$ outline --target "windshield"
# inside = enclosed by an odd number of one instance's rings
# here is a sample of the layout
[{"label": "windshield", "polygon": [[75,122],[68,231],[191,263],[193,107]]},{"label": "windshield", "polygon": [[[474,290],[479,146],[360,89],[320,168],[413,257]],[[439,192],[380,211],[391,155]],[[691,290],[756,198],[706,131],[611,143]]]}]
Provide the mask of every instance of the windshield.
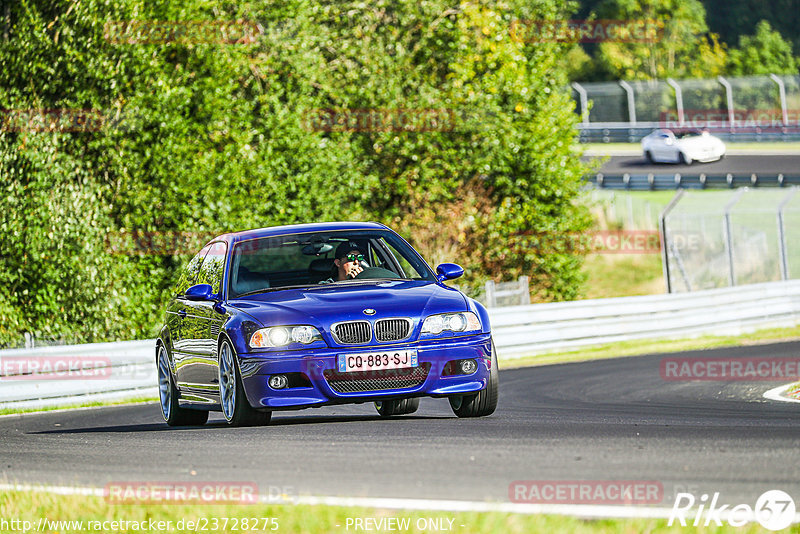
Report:
[{"label": "windshield", "polygon": [[[343,284],[378,279],[394,279],[435,281],[435,277],[425,262],[402,240],[394,232],[361,230],[292,234],[248,240],[236,244],[232,255],[229,284],[230,299],[246,294],[295,287],[306,287],[329,283],[339,283]],[[360,258],[358,262],[361,270],[355,278],[339,280],[339,271],[334,262],[338,251],[346,249],[345,254],[354,253]]]},{"label": "windshield", "polygon": [[680,139],[692,137],[702,136],[703,132],[696,130],[690,130],[688,131],[683,131],[675,132],[674,136],[678,139]]}]

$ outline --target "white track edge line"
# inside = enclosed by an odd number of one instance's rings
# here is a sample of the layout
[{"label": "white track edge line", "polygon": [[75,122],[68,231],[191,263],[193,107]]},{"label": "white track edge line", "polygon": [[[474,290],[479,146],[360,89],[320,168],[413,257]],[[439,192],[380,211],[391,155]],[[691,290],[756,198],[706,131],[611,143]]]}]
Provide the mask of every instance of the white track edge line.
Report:
[{"label": "white track edge line", "polygon": [[785,402],[800,403],[800,400],[787,397],[783,396],[784,392],[791,386],[797,383],[793,381],[793,383],[780,386],[771,389],[767,391],[763,394],[763,397],[770,400]]}]

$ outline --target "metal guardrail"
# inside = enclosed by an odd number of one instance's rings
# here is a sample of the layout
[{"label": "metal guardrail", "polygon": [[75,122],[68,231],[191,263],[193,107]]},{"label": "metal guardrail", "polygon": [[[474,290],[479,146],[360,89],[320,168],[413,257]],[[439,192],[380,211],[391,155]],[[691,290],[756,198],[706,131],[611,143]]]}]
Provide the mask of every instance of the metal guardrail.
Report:
[{"label": "metal guardrail", "polygon": [[800,186],[800,174],[758,174],[754,173],[740,174],[727,173],[723,174],[709,174],[697,172],[689,174],[681,173],[612,174],[598,173],[586,177],[587,182],[599,188],[608,189],[638,191],[688,189],[730,189],[744,187],[768,188]]},{"label": "metal guardrail", "polygon": [[571,350],[594,345],[641,339],[678,338],[709,334],[736,335],[755,328],[792,326],[800,323],[800,281],[786,281],[686,293],[601,299],[511,307],[491,310],[492,328],[500,359],[507,359],[557,350]]},{"label": "metal guardrail", "polygon": [[[670,126],[657,122],[639,123],[634,127],[624,123],[607,123],[579,124],[577,126],[579,143],[637,143],[656,129]],[[726,142],[733,143],[768,142],[772,143],[779,142],[793,142],[800,141],[800,131],[784,129],[778,132],[770,131],[739,132],[721,131],[715,128],[712,132],[714,136],[718,137]]]},{"label": "metal guardrail", "polygon": [[[0,408],[28,409],[125,398],[157,395],[157,374],[155,365],[154,340],[139,340],[108,343],[99,343],[4,350],[0,351]],[[37,374],[29,374],[33,368],[38,368]]]},{"label": "metal guardrail", "polygon": [[[500,359],[511,359],[558,350],[572,350],[594,345],[639,339],[678,338],[708,334],[738,334],[761,327],[793,326],[800,323],[800,281],[787,281],[677,294],[614,298],[493,308],[489,310],[495,341]],[[135,341],[0,351],[0,408],[28,408],[66,405],[121,396],[157,395],[154,356],[154,340]],[[97,368],[104,369],[99,378],[79,380],[35,379],[14,374],[14,366],[7,363],[17,358],[44,358],[52,356],[67,358],[77,356],[95,360]]]}]

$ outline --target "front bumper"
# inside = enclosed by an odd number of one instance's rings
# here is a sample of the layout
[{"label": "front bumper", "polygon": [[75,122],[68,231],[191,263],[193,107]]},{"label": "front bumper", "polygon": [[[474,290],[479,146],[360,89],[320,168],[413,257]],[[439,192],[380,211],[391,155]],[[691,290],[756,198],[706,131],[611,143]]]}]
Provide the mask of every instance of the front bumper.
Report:
[{"label": "front bumper", "polygon": [[[292,351],[239,354],[239,362],[246,396],[252,407],[274,410],[298,409],[315,406],[373,401],[391,398],[430,396],[445,396],[478,392],[486,387],[492,363],[491,352],[491,334],[474,335],[389,345],[315,349],[307,351]],[[337,355],[342,354],[373,352],[387,352],[401,349],[416,349],[420,369],[416,380],[399,381],[386,377],[393,373],[376,371],[369,382],[370,391],[342,392],[344,388],[337,386],[334,379],[343,377],[337,371]],[[301,373],[308,378],[309,385],[273,390],[268,384],[269,376],[286,373]],[[472,374],[443,376],[443,371],[449,361],[475,358],[478,364],[477,370]],[[363,377],[365,374],[347,373],[356,376]]]}]

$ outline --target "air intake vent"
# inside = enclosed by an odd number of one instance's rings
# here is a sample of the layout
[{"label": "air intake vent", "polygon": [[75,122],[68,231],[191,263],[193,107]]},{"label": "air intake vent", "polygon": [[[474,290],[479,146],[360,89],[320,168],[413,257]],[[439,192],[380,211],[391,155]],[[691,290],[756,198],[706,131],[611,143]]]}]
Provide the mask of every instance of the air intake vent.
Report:
[{"label": "air intake vent", "polygon": [[411,319],[403,318],[398,318],[394,319],[382,319],[377,321],[375,325],[375,331],[376,339],[381,342],[398,341],[407,338],[411,332],[411,328],[413,323]]},{"label": "air intake vent", "polygon": [[409,389],[420,387],[425,381],[429,373],[431,364],[425,361],[419,367],[411,368],[395,369],[372,371],[341,373],[331,369],[324,371],[324,375],[332,389],[338,393],[353,393],[388,390]]},{"label": "air intake vent", "polygon": [[367,321],[355,321],[336,324],[333,328],[333,333],[337,342],[341,344],[364,344],[371,341],[371,324]]}]

